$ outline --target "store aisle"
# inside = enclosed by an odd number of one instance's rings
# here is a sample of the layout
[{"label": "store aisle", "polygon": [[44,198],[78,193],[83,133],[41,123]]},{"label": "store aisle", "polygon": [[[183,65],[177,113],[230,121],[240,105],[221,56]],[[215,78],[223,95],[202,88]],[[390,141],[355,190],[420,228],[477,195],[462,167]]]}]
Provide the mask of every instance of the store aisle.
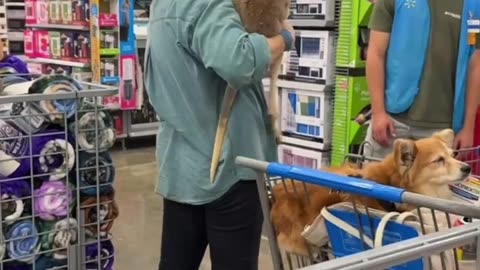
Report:
[{"label": "store aisle", "polygon": [[[162,201],[160,197],[154,193],[154,189],[156,176],[155,155],[153,147],[141,148],[124,151],[118,150],[113,153],[117,170],[116,173],[116,196],[120,211],[120,215],[114,225],[113,232],[116,251],[115,264],[115,270],[130,270],[134,269],[155,270],[157,269],[160,246],[161,229],[162,219]],[[270,255],[265,241],[262,241],[262,246],[259,270],[272,270]],[[210,270],[210,264],[207,255],[201,266],[200,270]]]}]

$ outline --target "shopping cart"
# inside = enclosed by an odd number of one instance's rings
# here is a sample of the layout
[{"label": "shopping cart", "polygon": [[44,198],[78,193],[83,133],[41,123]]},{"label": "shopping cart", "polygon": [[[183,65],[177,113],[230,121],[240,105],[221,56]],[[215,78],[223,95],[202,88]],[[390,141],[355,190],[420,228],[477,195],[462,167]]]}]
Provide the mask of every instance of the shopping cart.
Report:
[{"label": "shopping cart", "polygon": [[110,233],[113,221],[118,215],[118,209],[114,199],[114,192],[112,184],[114,177],[114,167],[109,151],[115,140],[115,134],[109,112],[101,105],[103,97],[117,95],[118,89],[112,87],[75,81],[70,76],[56,75],[27,75],[12,74],[1,77],[3,91],[0,98],[0,270],[27,269],[35,270],[58,269],[79,270],[88,269],[113,270],[114,251]]},{"label": "shopping cart", "polygon": [[[467,203],[437,199],[405,191],[397,188],[380,185],[372,182],[350,177],[343,177],[311,169],[260,161],[238,156],[237,165],[253,169],[257,172],[257,184],[263,213],[266,219],[265,233],[268,240],[275,270],[293,269],[384,269],[403,264],[404,268],[391,268],[395,269],[433,269],[437,270],[464,269],[465,264],[460,264],[458,247],[471,246],[473,241],[480,242],[480,223],[475,222],[459,227],[454,227],[452,219],[455,216],[467,217],[476,219],[480,217],[480,208]],[[318,246],[309,246],[309,256],[302,256],[287,253],[283,256],[278,244],[275,230],[270,218],[271,203],[275,200],[271,191],[274,185],[283,185],[284,189],[300,199],[309,203],[307,183],[327,188],[334,192],[348,193],[379,200],[412,205],[417,207],[418,216],[419,234],[412,239],[403,241],[380,248],[371,249],[365,244],[368,239],[375,241],[375,231],[381,226],[375,220],[374,211],[357,200],[352,200],[350,205],[353,215],[352,220],[357,223],[358,234],[356,238],[361,244],[361,250],[334,259],[334,251],[330,245]],[[360,165],[367,161],[376,161],[361,155],[348,155],[349,162],[356,162]],[[303,187],[299,187],[287,188],[287,184],[294,181],[302,183]],[[470,261],[470,269],[480,269],[480,264]],[[469,149],[462,152],[464,157],[468,153],[478,153],[478,149]],[[439,226],[441,220],[443,225]]]}]

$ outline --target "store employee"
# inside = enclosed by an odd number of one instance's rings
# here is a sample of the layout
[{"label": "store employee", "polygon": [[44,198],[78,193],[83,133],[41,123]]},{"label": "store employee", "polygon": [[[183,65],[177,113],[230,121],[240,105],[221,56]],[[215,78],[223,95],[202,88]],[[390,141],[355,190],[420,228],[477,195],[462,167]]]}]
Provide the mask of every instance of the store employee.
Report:
[{"label": "store employee", "polygon": [[464,149],[473,145],[474,122],[480,95],[480,40],[479,33],[480,27],[480,0],[376,0],[369,26],[371,30],[367,60],[367,76],[372,108],[372,123],[367,132],[367,140],[370,144],[366,152],[380,158],[390,151],[394,137],[411,138],[416,139],[429,136],[438,129],[453,128],[456,134],[455,147]]},{"label": "store employee", "polygon": [[[231,0],[154,0],[151,7],[145,62],[145,82],[151,102],[161,120],[157,144],[157,156],[159,171],[158,191],[164,198],[162,249],[159,270],[197,270],[206,248],[209,244],[213,270],[257,270],[260,238],[263,219],[253,171],[235,167],[234,160],[238,155],[269,161],[276,161],[276,145],[267,120],[268,113],[261,80],[265,77],[269,64],[292,46],[294,39],[293,28],[285,21],[283,34],[268,39],[262,35],[246,33],[234,8]],[[221,106],[227,83],[239,90],[231,114],[216,181],[213,185],[208,178],[214,140]]]}]

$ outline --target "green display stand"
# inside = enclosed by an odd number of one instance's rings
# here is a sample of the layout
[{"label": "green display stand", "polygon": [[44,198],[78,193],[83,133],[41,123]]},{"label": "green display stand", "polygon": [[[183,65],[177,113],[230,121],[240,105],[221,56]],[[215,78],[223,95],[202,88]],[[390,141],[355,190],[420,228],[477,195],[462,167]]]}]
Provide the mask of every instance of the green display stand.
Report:
[{"label": "green display stand", "polygon": [[343,161],[345,156],[351,152],[350,146],[359,144],[364,140],[365,136],[366,127],[358,124],[355,119],[370,103],[366,80],[365,76],[352,76],[347,74],[345,75],[337,75],[336,79],[335,104],[334,109],[332,139],[332,157],[331,161],[332,165],[340,165]]},{"label": "green display stand", "polygon": [[339,34],[338,37],[336,57],[336,67],[344,67],[357,68],[365,66],[365,62],[362,58],[362,45],[364,48],[367,42],[368,44],[368,22],[374,5],[368,0],[341,0],[341,10],[338,27]]},{"label": "green display stand", "polygon": [[334,107],[333,125],[332,132],[332,145],[331,164],[335,166],[343,163],[345,156],[351,152],[352,146],[360,144],[365,139],[366,126],[360,126],[354,119],[369,105],[370,101],[365,74],[365,51],[368,44],[368,23],[373,7],[371,1],[365,0],[342,0],[340,7],[341,8],[338,29],[338,35],[336,57],[336,73]]}]

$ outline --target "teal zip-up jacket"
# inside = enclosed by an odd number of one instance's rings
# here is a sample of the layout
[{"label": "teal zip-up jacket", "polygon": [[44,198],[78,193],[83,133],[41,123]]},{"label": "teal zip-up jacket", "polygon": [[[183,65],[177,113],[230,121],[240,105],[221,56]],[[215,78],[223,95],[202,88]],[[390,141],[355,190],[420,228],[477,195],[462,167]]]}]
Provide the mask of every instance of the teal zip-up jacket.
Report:
[{"label": "teal zip-up jacket", "polygon": [[[225,194],[229,188],[240,180],[254,180],[256,175],[253,171],[236,167],[234,161],[237,156],[244,156],[267,161],[276,161],[277,157],[275,141],[267,117],[268,112],[261,79],[265,77],[271,58],[269,47],[264,36],[256,34],[248,34],[241,24],[239,16],[235,11],[231,0],[154,0],[151,7],[145,62],[145,84],[151,102],[161,120],[157,141],[157,159],[159,170],[157,191],[166,198],[178,202],[198,205],[211,202]],[[216,128],[227,83],[239,90],[232,111],[215,184],[210,183],[209,172]]]}]

